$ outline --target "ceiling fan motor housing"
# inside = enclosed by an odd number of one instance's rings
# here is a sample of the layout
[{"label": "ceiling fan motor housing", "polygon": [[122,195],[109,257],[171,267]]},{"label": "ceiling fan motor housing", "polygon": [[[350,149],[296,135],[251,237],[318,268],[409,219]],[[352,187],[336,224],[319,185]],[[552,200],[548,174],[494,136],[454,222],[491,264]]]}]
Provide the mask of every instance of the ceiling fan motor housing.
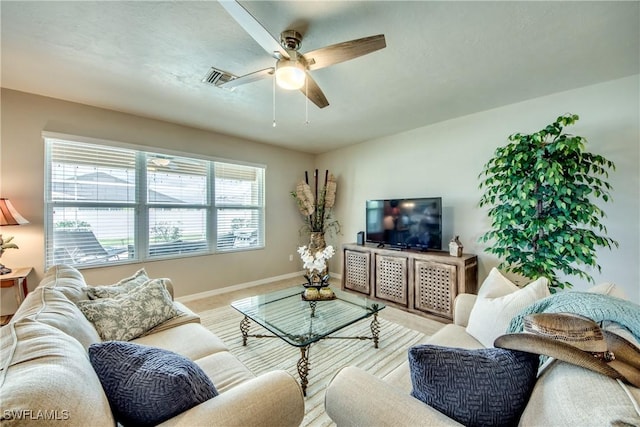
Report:
[{"label": "ceiling fan motor housing", "polygon": [[280,38],[280,43],[284,49],[289,50],[297,51],[301,46],[302,39],[302,35],[298,32],[294,30],[286,30],[281,33]]}]

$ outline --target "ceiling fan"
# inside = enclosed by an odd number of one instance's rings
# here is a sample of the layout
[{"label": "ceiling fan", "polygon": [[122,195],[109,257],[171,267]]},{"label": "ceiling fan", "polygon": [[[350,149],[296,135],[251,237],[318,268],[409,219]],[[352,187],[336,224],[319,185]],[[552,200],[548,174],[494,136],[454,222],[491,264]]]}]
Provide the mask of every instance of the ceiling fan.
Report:
[{"label": "ceiling fan", "polygon": [[297,31],[290,29],[281,32],[279,42],[241,5],[237,1],[219,0],[220,4],[261,47],[277,60],[275,66],[240,76],[235,76],[229,73],[213,68],[204,80],[223,88],[232,88],[266,78],[275,74],[276,83],[282,88],[292,90],[301,90],[303,94],[317,106],[323,108],[330,105],[324,94],[309,72],[356,58],[386,47],[385,38],[382,34],[339,43],[314,50],[303,54],[298,51],[302,41],[302,35]]}]

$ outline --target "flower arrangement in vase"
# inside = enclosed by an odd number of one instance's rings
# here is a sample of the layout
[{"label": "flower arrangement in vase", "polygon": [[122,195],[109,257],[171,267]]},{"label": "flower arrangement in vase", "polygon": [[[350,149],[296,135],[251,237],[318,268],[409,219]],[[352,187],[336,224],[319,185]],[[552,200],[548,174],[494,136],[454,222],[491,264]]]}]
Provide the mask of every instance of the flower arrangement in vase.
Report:
[{"label": "flower arrangement in vase", "polygon": [[330,244],[322,250],[312,253],[310,248],[306,246],[299,247],[297,251],[300,255],[303,262],[303,266],[308,273],[304,276],[307,282],[304,286],[306,287],[303,297],[308,300],[327,299],[335,298],[335,295],[329,287],[329,275],[327,272],[327,260],[331,258],[335,253],[334,249]]}]

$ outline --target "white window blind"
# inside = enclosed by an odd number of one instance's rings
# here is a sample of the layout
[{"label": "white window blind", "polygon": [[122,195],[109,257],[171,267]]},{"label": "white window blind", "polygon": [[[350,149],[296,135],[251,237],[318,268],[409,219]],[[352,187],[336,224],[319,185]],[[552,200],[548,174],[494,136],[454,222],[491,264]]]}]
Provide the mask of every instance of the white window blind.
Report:
[{"label": "white window blind", "polygon": [[179,256],[187,256],[264,247],[264,168],[175,155],[170,155],[108,145],[100,145],[45,137],[46,163],[46,266],[62,263],[78,266],[93,266]]},{"label": "white window blind", "polygon": [[263,221],[264,191],[264,170],[246,166],[215,162],[215,197],[217,232],[217,249],[222,251],[237,248],[257,246],[263,246],[264,234],[261,225]]},{"label": "white window blind", "polygon": [[48,145],[48,172],[47,209],[46,216],[49,227],[46,252],[46,266],[62,263],[74,265],[98,264],[110,262],[128,257],[128,247],[133,244],[136,183],[136,151],[112,147],[95,146],[68,141],[51,141]]},{"label": "white window blind", "polygon": [[174,156],[166,156],[147,154],[146,159],[148,222],[148,248],[146,255],[151,258],[180,254],[191,254],[209,252],[209,244],[207,240],[209,177],[210,161]]}]

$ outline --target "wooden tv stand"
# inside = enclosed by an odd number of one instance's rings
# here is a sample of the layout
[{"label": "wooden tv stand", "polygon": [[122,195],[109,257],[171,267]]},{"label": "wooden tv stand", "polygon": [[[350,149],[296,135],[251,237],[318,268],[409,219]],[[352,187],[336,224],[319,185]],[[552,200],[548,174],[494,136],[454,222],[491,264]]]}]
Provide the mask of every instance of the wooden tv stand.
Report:
[{"label": "wooden tv stand", "polygon": [[450,256],[448,252],[432,251],[423,252],[411,250],[399,250],[379,248],[374,245],[345,244],[342,248],[343,254],[342,289],[367,295],[371,298],[381,300],[403,310],[427,316],[435,316],[449,320],[453,320],[453,302],[458,293],[477,293],[477,255],[465,254],[461,257]]}]

